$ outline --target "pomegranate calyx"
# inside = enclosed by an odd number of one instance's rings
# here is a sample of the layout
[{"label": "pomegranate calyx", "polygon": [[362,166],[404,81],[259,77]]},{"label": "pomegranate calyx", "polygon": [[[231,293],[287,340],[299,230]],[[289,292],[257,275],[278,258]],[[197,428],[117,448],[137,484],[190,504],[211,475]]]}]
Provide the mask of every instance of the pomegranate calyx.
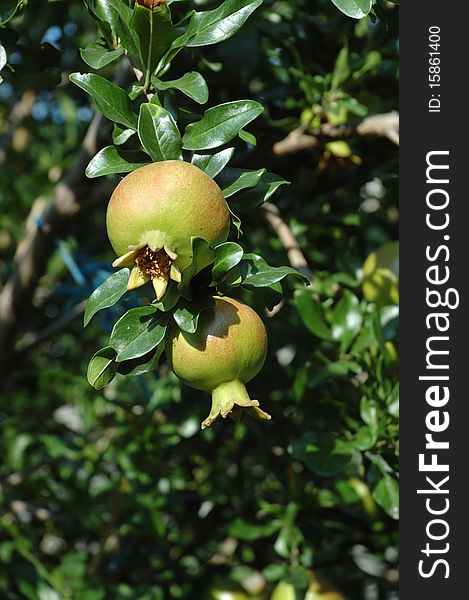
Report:
[{"label": "pomegranate calyx", "polygon": [[212,392],[212,406],[208,417],[201,424],[202,429],[209,427],[214,421],[220,417],[225,418],[229,416],[235,420],[239,420],[243,409],[249,414],[254,417],[261,420],[270,420],[271,416],[260,408],[258,400],[251,400],[244,384],[238,379],[218,385]]}]

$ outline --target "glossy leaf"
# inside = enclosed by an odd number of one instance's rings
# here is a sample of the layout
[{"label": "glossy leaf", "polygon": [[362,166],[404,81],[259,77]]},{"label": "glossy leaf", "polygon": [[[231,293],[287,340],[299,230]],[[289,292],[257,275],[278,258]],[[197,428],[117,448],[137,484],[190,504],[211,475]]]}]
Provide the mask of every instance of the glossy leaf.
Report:
[{"label": "glossy leaf", "polygon": [[145,154],[137,151],[124,151],[119,149],[114,146],[107,146],[101,150],[92,158],[87,167],[85,173],[87,177],[92,178],[111,174],[122,173],[128,173],[144,165],[149,163]]},{"label": "glossy leaf", "polygon": [[233,139],[243,127],[260,115],[263,111],[262,105],[255,101],[251,100],[240,100],[219,105],[209,109],[205,113],[203,119],[197,122],[189,124],[186,128],[183,138],[183,147],[190,150],[208,149],[217,147],[226,143]]},{"label": "glossy leaf", "polygon": [[178,285],[178,289],[183,296],[190,299],[190,294],[189,285],[193,277],[203,269],[211,264],[215,258],[215,252],[208,242],[202,238],[194,237],[191,240],[192,249],[190,262],[182,269],[181,276],[181,281]]},{"label": "glossy leaf", "polygon": [[230,199],[230,206],[237,212],[248,212],[257,208],[270,199],[279,188],[284,185],[289,185],[289,183],[279,175],[265,171],[261,176],[258,183],[255,187],[246,190]]},{"label": "glossy leaf", "polygon": [[117,41],[117,30],[119,23],[119,15],[116,9],[112,6],[110,1],[106,0],[86,0],[85,3],[91,15],[97,22],[105,38],[110,45],[114,45]]},{"label": "glossy leaf", "polygon": [[136,358],[143,356],[155,348],[162,340],[165,334],[167,323],[166,315],[156,314],[156,307],[152,305],[148,305],[143,307],[128,310],[116,323],[111,333],[110,340],[110,345],[116,350],[117,354],[116,361],[119,362]]},{"label": "glossy leaf", "polygon": [[362,315],[359,306],[359,302],[356,296],[348,290],[344,290],[343,296],[337,305],[333,313],[332,336],[334,340],[340,341],[341,345],[341,351],[343,352],[347,350],[352,342],[361,330],[362,324]]},{"label": "glossy leaf", "polygon": [[203,297],[193,302],[183,301],[179,307],[173,312],[173,318],[180,329],[188,333],[193,333],[197,330],[200,313],[214,304],[214,301],[212,297]]},{"label": "glossy leaf", "polygon": [[290,275],[300,280],[305,283],[309,283],[308,279],[295,269],[287,266],[281,267],[273,267],[267,264],[263,258],[255,254],[248,253],[244,255],[242,262],[243,283],[247,284],[254,287],[267,287],[280,281]]},{"label": "glossy leaf", "polygon": [[239,138],[249,144],[253,146],[257,146],[257,140],[254,135],[244,130],[240,130],[238,134]]},{"label": "glossy leaf", "polygon": [[[0,71],[2,70],[7,63],[7,56],[6,51],[3,45],[0,44]],[[3,80],[3,79],[1,75],[0,76],[0,84]]]},{"label": "glossy leaf", "polygon": [[227,148],[215,154],[194,154],[191,162],[211,177],[214,178],[223,170],[233,156],[235,149],[233,148]]},{"label": "glossy leaf", "polygon": [[372,493],[373,498],[376,502],[391,518],[396,520],[399,519],[399,487],[397,482],[392,476],[385,472],[383,472],[382,477],[374,489]]},{"label": "glossy leaf", "polygon": [[89,383],[97,390],[101,389],[110,383],[114,377],[117,371],[117,365],[115,360],[116,356],[116,351],[111,347],[109,346],[98,350],[90,360],[87,371],[87,378]]},{"label": "glossy leaf", "polygon": [[112,306],[124,295],[127,290],[127,285],[130,273],[130,269],[124,268],[114,273],[102,284],[93,292],[87,301],[84,314],[84,326],[86,326],[97,312],[101,310]]},{"label": "glossy leaf", "polygon": [[262,0],[225,0],[218,8],[208,11],[194,13],[190,21],[186,35],[189,40],[186,45],[190,47],[205,46],[221,42],[233,36],[243,25],[256,8],[262,4]]},{"label": "glossy leaf", "polygon": [[368,15],[372,7],[372,0],[331,0],[336,7],[347,16],[357,19],[360,19]]},{"label": "glossy leaf", "polygon": [[175,39],[171,46],[162,58],[157,69],[157,73],[165,68],[183,47],[193,47],[209,45],[224,41],[236,34],[255,9],[262,4],[262,0],[226,0],[219,7],[210,11],[197,12],[193,11],[188,27],[184,33]]},{"label": "glossy leaf", "polygon": [[192,71],[175,80],[163,81],[155,77],[152,78],[152,82],[156,89],[161,91],[165,91],[169,89],[177,89],[198,103],[203,104],[207,102],[209,97],[209,91],[206,81],[200,73]]},{"label": "glossy leaf", "polygon": [[136,2],[130,22],[129,27],[136,37],[137,43],[139,61],[145,76],[145,89],[149,85],[151,76],[154,72],[160,60],[172,43],[179,36],[172,23],[170,9],[166,3],[161,3],[151,9],[144,6]]},{"label": "glossy leaf", "polygon": [[101,0],[102,3],[108,5],[108,11],[111,7],[116,15],[114,26],[124,48],[132,55],[138,58],[139,52],[138,36],[136,30],[130,25],[133,17],[133,11],[127,3],[120,0]]},{"label": "glossy leaf", "polygon": [[113,50],[109,50],[101,44],[97,42],[92,42],[85,48],[80,50],[81,57],[92,69],[100,69],[112,63],[124,54],[124,48],[122,47]]},{"label": "glossy leaf", "polygon": [[154,162],[175,159],[177,160],[182,158],[181,151],[181,138],[176,124],[171,114],[163,108],[154,104],[149,103],[145,103],[140,106],[140,111],[138,123],[138,132],[139,138],[143,146]]},{"label": "glossy leaf", "polygon": [[95,74],[89,74],[73,73],[69,76],[71,81],[91,95],[99,111],[110,120],[133,129],[137,129],[137,116],[133,113],[130,99],[124,90],[118,86]]},{"label": "glossy leaf", "polygon": [[113,129],[112,138],[113,143],[117,146],[123,144],[131,138],[136,133],[135,130],[128,128],[124,128],[116,124],[115,124]]},{"label": "glossy leaf", "polygon": [[127,376],[138,376],[155,370],[159,363],[164,350],[164,343],[160,342],[156,348],[143,356],[133,359],[117,363],[117,372]]},{"label": "glossy leaf", "polygon": [[320,302],[314,298],[313,298],[311,290],[305,290],[296,290],[294,297],[295,304],[302,319],[307,328],[315,335],[326,340],[332,340],[332,335],[330,327],[326,320],[323,308]]},{"label": "glossy leaf", "polygon": [[232,242],[227,242],[217,246],[215,249],[215,258],[212,270],[212,278],[213,282],[217,282],[221,280],[222,276],[228,272],[232,268],[239,264],[244,254],[243,248],[239,244]]},{"label": "glossy leaf", "polygon": [[247,188],[252,188],[258,185],[263,174],[265,173],[265,169],[261,169],[253,171],[231,168],[226,168],[219,177],[217,181],[221,188],[225,198],[229,198],[236,193]]},{"label": "glossy leaf", "polygon": [[259,539],[272,536],[280,527],[280,523],[276,520],[272,520],[263,524],[255,522],[249,522],[239,517],[238,517],[232,521],[228,528],[228,534],[232,537],[239,539],[246,542],[252,542]]}]

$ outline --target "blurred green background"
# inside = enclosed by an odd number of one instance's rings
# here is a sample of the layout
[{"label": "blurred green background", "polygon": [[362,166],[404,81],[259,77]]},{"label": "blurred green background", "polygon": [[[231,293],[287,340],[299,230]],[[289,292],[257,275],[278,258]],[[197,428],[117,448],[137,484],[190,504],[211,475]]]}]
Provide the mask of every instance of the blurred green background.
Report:
[{"label": "blurred green background", "polygon": [[[69,72],[87,70],[78,50],[96,39],[96,28],[82,1],[30,0],[21,15],[0,29],[0,41],[9,62],[0,73],[0,364],[2,374],[0,404],[0,597],[5,599],[152,600],[179,598],[226,600],[268,599],[283,600],[397,599],[398,440],[398,307],[389,264],[363,288],[363,263],[368,255],[397,236],[398,135],[394,126],[370,132],[356,125],[372,114],[395,118],[398,100],[397,3],[377,2],[371,15],[358,21],[342,14],[330,0],[266,0],[236,36],[217,46],[180,54],[175,63],[176,73],[196,68],[209,82],[210,104],[251,97],[263,103],[266,112],[248,128],[259,140],[255,148],[240,142],[235,166],[270,169],[291,182],[271,199],[305,255],[313,279],[310,289],[287,281],[284,302],[269,314],[255,296],[242,297],[262,315],[270,337],[267,364],[248,388],[273,418],[266,424],[250,420],[218,422],[207,431],[198,429],[211,404],[208,395],[181,386],[165,365],[149,375],[116,379],[100,393],[86,383],[86,364],[98,347],[105,346],[113,321],[137,300],[135,294],[82,329],[83,301],[111,272],[113,255],[104,230],[105,207],[115,180],[85,180],[80,151],[95,110],[84,93],[68,81]],[[61,190],[65,178],[83,204],[80,210],[57,216],[40,272],[17,271],[22,259],[20,241],[41,225],[36,216]],[[262,209],[243,217],[243,248],[261,254],[272,265],[287,264],[290,255]],[[4,304],[14,277],[30,278],[29,293]],[[173,14],[184,15],[193,3],[172,2]],[[110,127],[100,128],[98,149],[109,142]],[[5,20],[16,2],[1,1],[0,17]],[[106,71],[125,78],[125,62]],[[200,10],[220,4],[200,0],[192,5]]]}]

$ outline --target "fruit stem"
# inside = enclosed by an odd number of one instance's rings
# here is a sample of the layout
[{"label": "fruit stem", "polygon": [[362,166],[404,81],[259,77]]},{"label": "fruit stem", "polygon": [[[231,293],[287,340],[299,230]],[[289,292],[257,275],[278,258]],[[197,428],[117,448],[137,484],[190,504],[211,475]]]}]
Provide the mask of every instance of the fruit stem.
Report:
[{"label": "fruit stem", "polygon": [[268,420],[272,417],[259,408],[259,402],[256,400],[251,400],[244,384],[239,380],[232,380],[232,381],[221,384],[212,391],[212,407],[209,415],[202,423],[201,427],[204,429],[209,426],[219,417],[225,418],[230,414],[235,420],[239,420],[240,414],[240,409],[245,408],[250,415],[261,420]]}]

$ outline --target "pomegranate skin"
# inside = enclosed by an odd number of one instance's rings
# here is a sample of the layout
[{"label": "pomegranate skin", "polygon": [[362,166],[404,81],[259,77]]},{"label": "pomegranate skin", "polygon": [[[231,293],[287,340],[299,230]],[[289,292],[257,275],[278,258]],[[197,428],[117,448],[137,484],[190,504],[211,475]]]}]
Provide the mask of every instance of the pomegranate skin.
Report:
[{"label": "pomegranate skin", "polygon": [[263,323],[257,313],[248,306],[231,297],[215,298],[215,307],[208,309],[201,314],[197,331],[191,334],[178,330],[171,338],[171,343],[166,345],[166,352],[169,363],[176,375],[185,383],[193,388],[211,392],[220,384],[235,380],[245,383],[252,379],[261,369],[265,360],[267,349],[267,334]]},{"label": "pomegranate skin", "polygon": [[156,232],[164,237],[171,249],[177,254],[190,252],[191,237],[201,237],[214,246],[227,240],[230,221],[228,206],[218,185],[207,175],[197,167],[184,161],[168,160],[143,166],[124,177],[114,190],[108,205],[106,219],[107,232],[112,246],[117,255],[121,256],[128,252],[130,247],[151,242]]},{"label": "pomegranate skin", "polygon": [[215,306],[201,313],[197,332],[190,334],[182,331],[175,327],[167,339],[165,348],[168,361],[173,371],[187,386],[212,393],[212,409],[209,416],[202,424],[202,428],[208,426],[218,417],[234,416],[243,406],[254,416],[263,420],[270,419],[269,415],[260,410],[258,401],[250,399],[245,386],[261,369],[265,361],[267,350],[267,336],[264,324],[255,311],[243,303],[228,297],[215,297]]}]

